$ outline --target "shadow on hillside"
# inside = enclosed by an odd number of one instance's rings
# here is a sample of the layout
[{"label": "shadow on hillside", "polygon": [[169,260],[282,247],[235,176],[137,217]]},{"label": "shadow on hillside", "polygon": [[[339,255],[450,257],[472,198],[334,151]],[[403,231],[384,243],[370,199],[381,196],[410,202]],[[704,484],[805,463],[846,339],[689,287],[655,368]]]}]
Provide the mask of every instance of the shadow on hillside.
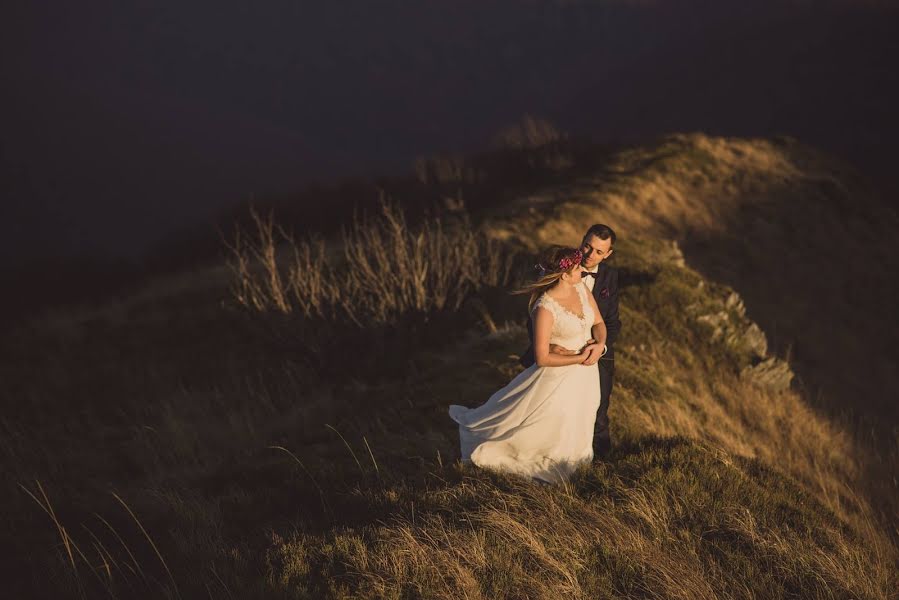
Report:
[{"label": "shadow on hillside", "polygon": [[626,267],[619,267],[619,279],[621,288],[638,287],[643,287],[651,285],[655,282],[658,276],[657,273],[646,271],[633,270]]},{"label": "shadow on hillside", "polygon": [[850,417],[862,426],[877,428],[877,434],[886,440],[899,420],[899,409],[889,391],[899,389],[899,376],[894,367],[899,361],[899,332],[895,327],[895,306],[899,305],[899,283],[892,276],[899,266],[891,255],[895,250],[891,235],[870,235],[872,226],[857,219],[848,210],[837,210],[838,218],[831,218],[813,198],[790,201],[787,189],[781,201],[745,208],[724,234],[688,235],[682,246],[687,261],[708,278],[732,286],[743,298],[749,315],[767,334],[771,351],[793,363],[799,383],[812,405],[827,410],[833,417]]},{"label": "shadow on hillside", "polygon": [[896,215],[874,198],[872,192],[854,180],[845,185],[827,177],[817,181],[810,178],[801,185],[769,191],[769,198],[745,203],[719,232],[687,233],[681,245],[687,262],[709,279],[727,284],[738,292],[746,305],[748,315],[767,334],[770,352],[789,361],[797,376],[794,383],[810,405],[828,416],[833,422],[843,424],[874,456],[862,461],[868,497],[882,503],[881,513],[895,524],[895,515],[888,503],[897,491],[894,472],[899,414],[895,390],[899,389],[899,330],[896,326],[895,307],[899,305],[899,264],[895,234],[899,225]]}]

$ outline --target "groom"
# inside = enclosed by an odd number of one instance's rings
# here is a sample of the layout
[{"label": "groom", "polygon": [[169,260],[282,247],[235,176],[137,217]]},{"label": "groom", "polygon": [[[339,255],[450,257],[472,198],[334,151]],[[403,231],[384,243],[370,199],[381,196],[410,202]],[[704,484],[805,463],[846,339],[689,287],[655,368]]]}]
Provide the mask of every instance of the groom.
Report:
[{"label": "groom", "polygon": [[[620,332],[621,326],[619,315],[618,288],[618,270],[603,262],[612,254],[616,236],[612,228],[602,224],[594,224],[585,234],[580,248],[583,254],[582,262],[584,283],[594,296],[607,329],[606,352],[598,363],[600,378],[600,406],[597,412],[593,440],[594,454],[601,457],[606,455],[611,449],[611,438],[609,428],[608,410],[614,379],[614,344]],[[530,345],[519,361],[526,368],[534,363],[533,345]],[[581,349],[566,349],[551,344],[550,351],[561,354],[575,354]],[[533,327],[531,319],[528,319],[529,338],[533,341]]]}]

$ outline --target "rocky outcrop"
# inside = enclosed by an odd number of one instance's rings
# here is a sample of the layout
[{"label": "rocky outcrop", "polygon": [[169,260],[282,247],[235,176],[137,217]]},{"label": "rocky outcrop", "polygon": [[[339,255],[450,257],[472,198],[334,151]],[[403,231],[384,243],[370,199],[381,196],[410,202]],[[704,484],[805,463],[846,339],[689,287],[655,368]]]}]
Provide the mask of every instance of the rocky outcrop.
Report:
[{"label": "rocky outcrop", "polygon": [[784,390],[789,388],[792,382],[794,375],[791,368],[787,362],[775,357],[769,357],[755,365],[745,367],[741,372],[741,377],[747,379],[756,385],[774,390]]},{"label": "rocky outcrop", "polygon": [[789,389],[794,375],[788,363],[776,357],[768,355],[768,343],[765,334],[758,325],[747,316],[743,300],[736,292],[731,291],[723,298],[711,298],[711,306],[721,308],[712,312],[707,312],[710,305],[704,302],[703,311],[695,316],[696,321],[706,326],[712,339],[719,342],[735,354],[739,363],[743,365],[741,372],[742,377],[761,387],[777,390]]}]

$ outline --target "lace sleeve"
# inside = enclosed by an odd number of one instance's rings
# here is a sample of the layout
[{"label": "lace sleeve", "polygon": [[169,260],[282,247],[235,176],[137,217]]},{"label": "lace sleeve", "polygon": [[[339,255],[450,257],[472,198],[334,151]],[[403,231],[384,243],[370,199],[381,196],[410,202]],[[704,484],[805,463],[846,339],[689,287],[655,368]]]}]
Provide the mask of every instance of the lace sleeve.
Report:
[{"label": "lace sleeve", "polygon": [[538,299],[535,303],[531,311],[531,317],[533,317],[537,308],[541,307],[547,309],[553,316],[555,321],[557,317],[556,305],[551,298],[544,293]]}]

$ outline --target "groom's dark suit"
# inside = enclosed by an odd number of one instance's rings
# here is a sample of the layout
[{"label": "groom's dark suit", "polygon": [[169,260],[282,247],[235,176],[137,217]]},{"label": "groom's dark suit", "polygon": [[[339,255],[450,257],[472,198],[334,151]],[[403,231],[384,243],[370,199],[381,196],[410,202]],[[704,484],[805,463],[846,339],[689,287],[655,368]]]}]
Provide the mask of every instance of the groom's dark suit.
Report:
[{"label": "groom's dark suit", "polygon": [[[594,433],[594,451],[598,454],[603,454],[611,448],[608,414],[609,401],[614,381],[614,345],[620,332],[618,271],[604,262],[600,262],[592,292],[606,326],[607,332],[606,345],[609,351],[598,361],[601,389],[601,400],[597,415]],[[520,363],[526,368],[534,364],[533,339],[533,322],[529,317],[527,326],[531,344],[520,359]]]}]

